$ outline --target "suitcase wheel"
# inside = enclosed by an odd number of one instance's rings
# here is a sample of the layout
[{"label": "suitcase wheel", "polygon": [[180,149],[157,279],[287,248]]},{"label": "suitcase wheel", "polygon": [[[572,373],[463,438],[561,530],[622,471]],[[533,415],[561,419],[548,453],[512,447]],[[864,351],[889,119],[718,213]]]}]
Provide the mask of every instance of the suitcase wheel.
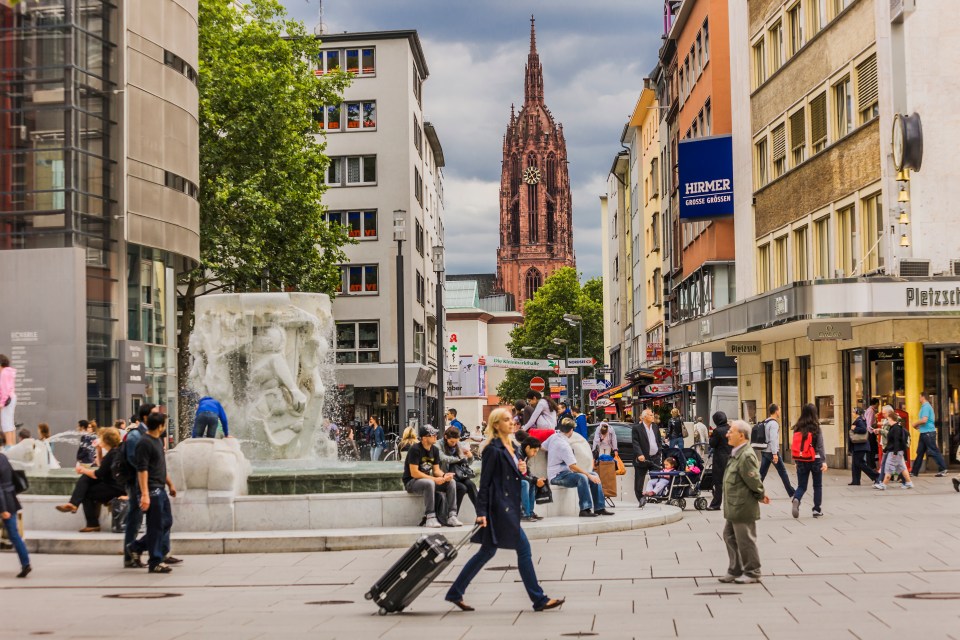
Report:
[{"label": "suitcase wheel", "polygon": [[381,607],[378,612],[379,616],[383,616],[387,615],[388,611],[385,608]]},{"label": "suitcase wheel", "polygon": [[371,600],[373,599],[373,595],[372,592],[367,592],[364,594],[364,598],[367,600]]}]

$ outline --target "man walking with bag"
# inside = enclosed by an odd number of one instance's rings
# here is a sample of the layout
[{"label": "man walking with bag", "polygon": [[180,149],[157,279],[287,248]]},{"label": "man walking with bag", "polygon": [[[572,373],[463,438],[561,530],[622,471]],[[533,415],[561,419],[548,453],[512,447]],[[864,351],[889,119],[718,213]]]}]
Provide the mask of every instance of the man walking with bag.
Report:
[{"label": "man walking with bag", "polygon": [[[780,427],[781,413],[778,404],[770,404],[768,410],[768,417],[762,426],[765,442],[760,444],[751,442],[752,446],[761,452],[760,477],[763,482],[771,464],[775,467],[789,497],[793,498],[795,490],[791,484],[787,470],[779,454],[780,446]],[[754,429],[761,426],[757,425]]]},{"label": "man walking with bag", "polygon": [[921,407],[919,411],[918,420],[911,425],[919,431],[919,442],[914,463],[911,472],[911,476],[918,477],[924,460],[925,454],[938,464],[938,472],[935,477],[944,477],[947,472],[947,466],[937,444],[937,438],[934,411],[930,403],[926,392],[920,392]]},{"label": "man walking with bag", "polygon": [[759,503],[769,504],[770,500],[765,494],[759,471],[759,464],[753,449],[749,446],[751,429],[747,422],[736,420],[730,424],[726,438],[733,452],[726,464],[723,479],[723,511],[726,522],[723,533],[723,538],[727,548],[729,564],[726,574],[718,580],[723,583],[753,584],[761,581],[761,566],[756,540],[756,522],[760,517]]}]

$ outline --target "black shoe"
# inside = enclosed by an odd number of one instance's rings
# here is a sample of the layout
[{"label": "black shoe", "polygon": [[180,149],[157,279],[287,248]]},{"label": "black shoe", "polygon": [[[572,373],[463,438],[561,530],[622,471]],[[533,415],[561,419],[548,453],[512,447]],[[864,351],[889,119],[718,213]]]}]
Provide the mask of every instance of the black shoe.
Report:
[{"label": "black shoe", "polygon": [[952,478],[953,488],[954,486],[955,491],[960,492],[960,478],[956,477]]},{"label": "black shoe", "polygon": [[148,573],[161,573],[166,574],[172,572],[172,568],[168,565],[162,562],[158,564],[148,568]]},{"label": "black shoe", "polygon": [[162,562],[169,565],[174,565],[181,564],[184,560],[168,555]]},{"label": "black shoe", "polygon": [[860,484],[859,482],[855,483],[854,482],[850,482],[849,484],[848,482],[848,486],[860,486]]},{"label": "black shoe", "polygon": [[127,568],[141,568],[145,566],[142,561],[142,552],[138,551],[135,551],[133,547],[134,543],[131,543],[125,546],[125,557],[124,566]]},{"label": "black shoe", "polygon": [[641,497],[639,503],[639,508],[644,508],[647,503],[647,498],[645,497]]},{"label": "black shoe", "polygon": [[615,515],[614,513],[609,511],[605,509],[603,509],[595,511],[595,514],[601,516],[611,516]]},{"label": "black shoe", "polygon": [[579,512],[579,517],[584,518],[589,518],[598,517],[595,513],[588,509],[584,509]]},{"label": "black shoe", "polygon": [[28,574],[32,571],[32,567],[28,563],[28,565],[22,567],[21,572],[15,577],[20,578],[26,578]]},{"label": "black shoe", "polygon": [[544,519],[544,517],[539,515],[534,512],[533,511],[530,515],[530,516],[533,520],[538,521]]},{"label": "black shoe", "polygon": [[521,519],[522,522],[535,522],[537,521],[535,517],[529,516],[523,516]]},{"label": "black shoe", "polygon": [[550,600],[541,607],[539,608],[535,608],[535,611],[544,611],[556,608],[562,606],[565,602],[565,598],[556,599]]},{"label": "black shoe", "polygon": [[721,510],[721,507],[719,506],[711,506],[713,505],[709,506],[704,510],[709,511],[717,511]]}]

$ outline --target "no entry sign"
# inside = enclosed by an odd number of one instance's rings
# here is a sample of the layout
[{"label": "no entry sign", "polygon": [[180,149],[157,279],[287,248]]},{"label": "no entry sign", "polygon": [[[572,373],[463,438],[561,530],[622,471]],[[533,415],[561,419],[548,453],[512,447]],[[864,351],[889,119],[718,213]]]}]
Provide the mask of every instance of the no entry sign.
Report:
[{"label": "no entry sign", "polygon": [[546,386],[544,379],[538,376],[530,379],[530,389],[539,392],[543,392]]}]

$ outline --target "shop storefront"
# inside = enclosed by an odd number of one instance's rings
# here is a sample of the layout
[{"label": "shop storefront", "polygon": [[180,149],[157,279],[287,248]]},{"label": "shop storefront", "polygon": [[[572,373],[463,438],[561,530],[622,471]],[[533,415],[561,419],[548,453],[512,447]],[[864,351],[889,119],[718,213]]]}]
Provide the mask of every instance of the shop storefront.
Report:
[{"label": "shop storefront", "polygon": [[[793,424],[803,404],[815,403],[825,436],[829,465],[842,468],[848,465],[846,435],[855,407],[866,408],[874,397],[915,419],[919,411],[921,391],[927,391],[935,412],[938,442],[946,460],[953,463],[960,434],[960,297],[960,278],[942,277],[931,279],[906,279],[878,278],[796,283],[736,304],[699,319],[671,328],[671,349],[687,351],[724,350],[737,360],[737,384],[742,416],[750,420],[763,419],[768,405],[775,402],[781,407],[784,424]],[[784,429],[782,445],[787,446],[788,433]]]}]

